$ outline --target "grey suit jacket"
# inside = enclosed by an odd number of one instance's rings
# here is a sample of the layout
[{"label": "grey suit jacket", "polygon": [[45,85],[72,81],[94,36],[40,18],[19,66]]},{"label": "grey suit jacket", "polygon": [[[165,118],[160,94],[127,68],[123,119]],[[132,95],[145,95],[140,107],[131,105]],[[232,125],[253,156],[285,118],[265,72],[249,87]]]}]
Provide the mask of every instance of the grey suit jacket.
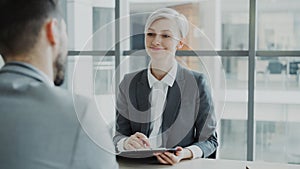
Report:
[{"label": "grey suit jacket", "polygon": [[[215,131],[216,127],[216,119],[214,111],[213,103],[209,87],[205,79],[204,75],[199,73],[188,70],[178,65],[177,73],[174,85],[168,89],[165,108],[163,113],[162,128],[162,139],[163,143],[162,147],[173,147],[180,146],[184,147],[194,145],[200,147],[203,152],[203,157],[207,157],[215,151],[218,145],[217,138]],[[148,136],[150,135],[150,125],[152,120],[150,113],[151,107],[149,99],[151,95],[151,90],[148,83],[147,74],[147,69],[144,70],[128,74],[127,73],[119,86],[119,90],[117,100],[116,133],[114,137],[115,146],[117,145],[118,141],[135,133],[136,132],[141,132]]]},{"label": "grey suit jacket", "polygon": [[[106,169],[114,169],[118,167],[114,154],[107,150],[114,148],[111,137],[106,127],[102,121],[97,122],[89,119],[92,115],[89,107],[90,103],[87,99],[75,96],[72,100],[72,96],[69,92],[57,87],[52,87],[48,85],[46,80],[40,74],[24,64],[16,63],[11,63],[5,65],[0,71],[0,164],[0,168],[5,169],[72,169],[97,169],[101,168]],[[98,135],[100,135],[101,139],[93,137],[94,133],[90,132],[88,136],[81,126],[78,119],[80,119],[82,125],[90,122],[90,126],[86,126],[87,132],[91,126],[97,128]]]}]

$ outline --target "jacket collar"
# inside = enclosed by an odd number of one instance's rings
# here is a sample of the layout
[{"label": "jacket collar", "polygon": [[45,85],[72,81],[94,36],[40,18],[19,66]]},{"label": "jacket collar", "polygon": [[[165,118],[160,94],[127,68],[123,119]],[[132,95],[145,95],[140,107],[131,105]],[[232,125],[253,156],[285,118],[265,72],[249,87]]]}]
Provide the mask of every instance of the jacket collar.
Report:
[{"label": "jacket collar", "polygon": [[21,62],[9,62],[5,64],[0,71],[0,73],[5,73],[7,72],[19,74],[29,77],[44,83],[50,86],[54,86],[53,82],[49,79],[48,78],[45,74],[33,66],[29,64]]}]

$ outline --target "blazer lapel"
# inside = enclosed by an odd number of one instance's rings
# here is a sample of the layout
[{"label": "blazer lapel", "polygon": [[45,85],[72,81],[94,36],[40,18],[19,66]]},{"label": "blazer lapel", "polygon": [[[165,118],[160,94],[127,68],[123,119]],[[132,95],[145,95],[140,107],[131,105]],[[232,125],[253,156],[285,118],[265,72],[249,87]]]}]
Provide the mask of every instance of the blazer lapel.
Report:
[{"label": "blazer lapel", "polygon": [[162,137],[163,147],[166,147],[167,143],[168,135],[169,131],[167,131],[174,123],[179,113],[181,102],[182,90],[184,87],[185,82],[184,79],[181,66],[178,63],[178,68],[177,72],[176,79],[172,87],[169,87],[167,95],[166,104],[166,105],[165,109],[163,113],[162,132],[163,133]]},{"label": "blazer lapel", "polygon": [[136,96],[137,100],[136,99],[137,107],[138,111],[148,111],[148,113],[146,113],[146,120],[143,121],[149,121],[149,123],[141,123],[141,132],[149,136],[150,123],[151,115],[151,106],[150,102],[149,97],[151,90],[148,83],[147,74],[147,70],[145,70],[140,73],[142,73],[141,76],[138,81],[137,84],[135,96]]},{"label": "blazer lapel", "polygon": [[176,118],[178,114],[178,108],[181,102],[180,98],[181,98],[180,90],[177,82],[175,82],[173,86],[174,87],[169,87],[166,101],[166,105],[165,109],[163,113],[163,119],[162,132],[163,132],[169,128],[172,125]]}]

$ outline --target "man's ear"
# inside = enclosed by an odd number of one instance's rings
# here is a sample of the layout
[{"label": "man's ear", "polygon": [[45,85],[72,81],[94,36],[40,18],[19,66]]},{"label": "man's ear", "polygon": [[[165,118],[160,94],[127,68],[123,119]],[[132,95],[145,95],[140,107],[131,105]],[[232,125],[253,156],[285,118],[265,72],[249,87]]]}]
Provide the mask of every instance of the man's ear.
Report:
[{"label": "man's ear", "polygon": [[46,35],[48,40],[51,45],[54,45],[58,43],[59,41],[59,28],[58,21],[55,19],[49,19],[46,23]]}]

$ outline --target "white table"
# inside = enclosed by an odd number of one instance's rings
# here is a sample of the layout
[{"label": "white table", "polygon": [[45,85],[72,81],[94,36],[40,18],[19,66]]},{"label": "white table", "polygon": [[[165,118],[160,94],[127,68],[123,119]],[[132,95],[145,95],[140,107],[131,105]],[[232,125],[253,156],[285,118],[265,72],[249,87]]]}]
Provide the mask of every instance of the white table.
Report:
[{"label": "white table", "polygon": [[120,169],[246,169],[246,165],[249,169],[300,169],[300,165],[282,164],[275,163],[257,162],[240,161],[228,160],[221,160],[201,159],[197,159],[193,160],[186,160],[172,166],[170,165],[164,165],[146,164],[132,163],[134,162],[119,161]]}]

